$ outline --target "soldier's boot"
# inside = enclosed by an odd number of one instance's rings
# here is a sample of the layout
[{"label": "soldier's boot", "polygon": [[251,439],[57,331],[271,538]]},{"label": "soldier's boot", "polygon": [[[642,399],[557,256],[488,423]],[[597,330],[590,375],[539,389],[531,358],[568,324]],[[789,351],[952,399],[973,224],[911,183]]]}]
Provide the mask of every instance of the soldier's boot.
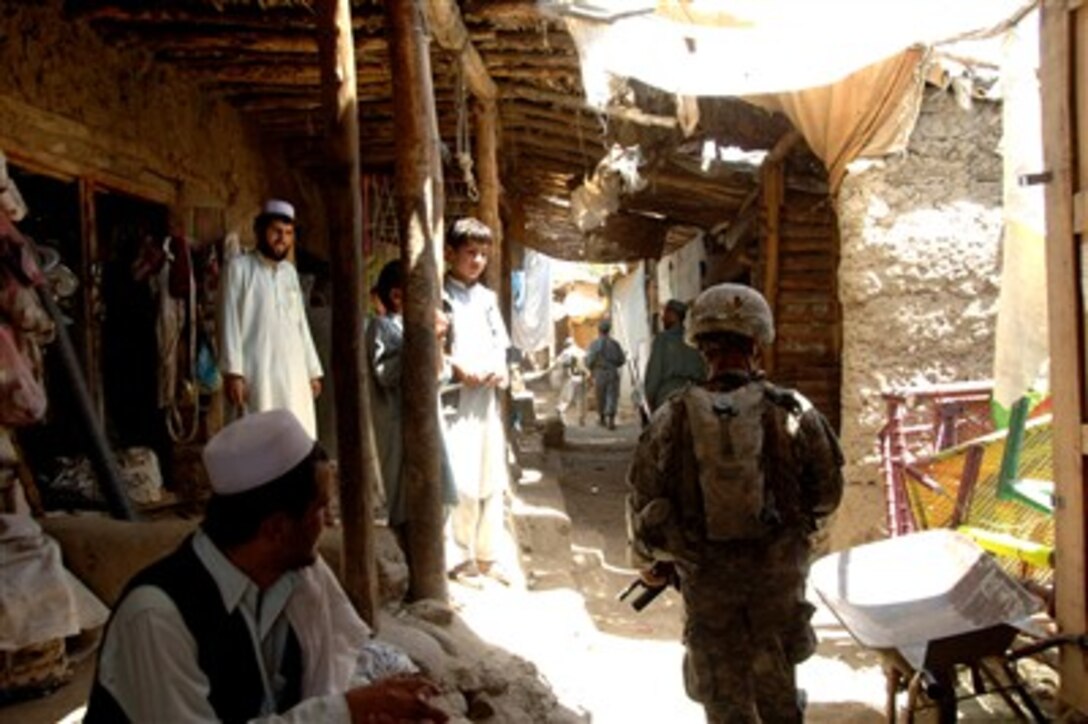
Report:
[{"label": "soldier's boot", "polygon": [[610,430],[615,430],[616,427],[615,422],[615,415],[610,415],[607,419],[607,428]]}]

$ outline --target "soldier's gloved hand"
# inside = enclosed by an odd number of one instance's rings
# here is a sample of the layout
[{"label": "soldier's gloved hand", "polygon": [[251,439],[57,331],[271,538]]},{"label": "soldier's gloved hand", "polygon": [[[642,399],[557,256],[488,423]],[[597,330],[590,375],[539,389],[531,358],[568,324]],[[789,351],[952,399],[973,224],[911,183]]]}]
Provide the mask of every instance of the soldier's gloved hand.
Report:
[{"label": "soldier's gloved hand", "polygon": [[650,588],[661,588],[671,584],[676,580],[675,566],[671,562],[661,561],[657,561],[650,567],[640,572],[640,577],[644,585]]}]

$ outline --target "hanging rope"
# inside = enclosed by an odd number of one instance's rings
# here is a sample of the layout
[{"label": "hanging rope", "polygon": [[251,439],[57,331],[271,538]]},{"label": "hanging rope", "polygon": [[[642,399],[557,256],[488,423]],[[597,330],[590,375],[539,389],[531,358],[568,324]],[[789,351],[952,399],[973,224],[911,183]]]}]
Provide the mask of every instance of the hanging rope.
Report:
[{"label": "hanging rope", "polygon": [[464,73],[462,65],[458,62],[456,80],[457,126],[455,143],[456,147],[455,157],[460,168],[466,187],[466,195],[473,204],[479,200],[479,193],[474,175],[468,125],[467,93],[464,80]]}]

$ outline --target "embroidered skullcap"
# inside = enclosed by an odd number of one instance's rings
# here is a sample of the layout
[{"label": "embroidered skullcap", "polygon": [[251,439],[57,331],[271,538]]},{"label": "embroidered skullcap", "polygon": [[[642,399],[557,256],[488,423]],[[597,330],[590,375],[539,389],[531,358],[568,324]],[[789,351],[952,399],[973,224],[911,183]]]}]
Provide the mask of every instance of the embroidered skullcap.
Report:
[{"label": "embroidered skullcap", "polygon": [[293,222],[295,219],[295,210],[293,205],[287,201],[276,199],[270,199],[265,202],[261,212],[261,216],[275,216],[285,218]]},{"label": "embroidered skullcap", "polygon": [[293,413],[287,410],[279,409],[249,414],[226,426],[209,441],[203,450],[203,460],[214,492],[220,495],[231,495],[255,489],[285,474],[305,459],[313,449],[314,440],[310,438]]}]

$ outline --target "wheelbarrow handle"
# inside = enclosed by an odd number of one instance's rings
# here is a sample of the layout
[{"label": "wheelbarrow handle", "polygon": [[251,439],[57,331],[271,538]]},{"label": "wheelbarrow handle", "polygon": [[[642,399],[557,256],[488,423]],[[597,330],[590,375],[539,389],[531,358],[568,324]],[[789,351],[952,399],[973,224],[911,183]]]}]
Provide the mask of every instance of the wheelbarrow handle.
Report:
[{"label": "wheelbarrow handle", "polygon": [[1048,649],[1064,645],[1075,645],[1082,649],[1088,650],[1088,634],[1061,634],[1056,636],[1046,637],[1036,642],[1010,651],[1006,657],[1010,661],[1014,661],[1037,654]]}]

